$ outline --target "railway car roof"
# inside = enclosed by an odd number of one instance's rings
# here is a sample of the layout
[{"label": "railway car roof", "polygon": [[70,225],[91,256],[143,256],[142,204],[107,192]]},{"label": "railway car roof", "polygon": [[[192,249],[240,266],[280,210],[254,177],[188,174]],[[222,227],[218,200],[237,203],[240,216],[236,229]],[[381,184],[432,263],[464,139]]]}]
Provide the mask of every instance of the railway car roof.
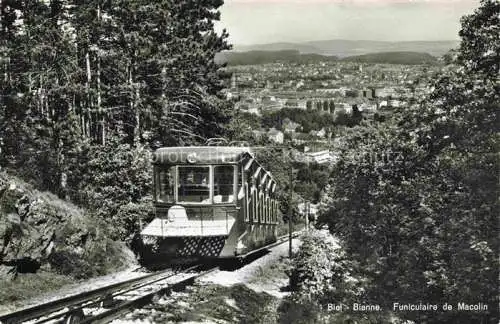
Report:
[{"label": "railway car roof", "polygon": [[248,156],[253,157],[253,154],[250,148],[246,147],[209,146],[200,146],[196,147],[170,147],[160,148],[155,151],[153,157],[153,163],[158,164],[215,164],[236,163],[242,160]]}]

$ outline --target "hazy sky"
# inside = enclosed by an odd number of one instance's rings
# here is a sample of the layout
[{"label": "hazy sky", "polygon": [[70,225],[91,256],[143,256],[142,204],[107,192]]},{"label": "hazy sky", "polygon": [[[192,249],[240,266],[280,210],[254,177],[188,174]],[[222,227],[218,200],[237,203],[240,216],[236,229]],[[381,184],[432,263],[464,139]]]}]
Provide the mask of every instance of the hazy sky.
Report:
[{"label": "hazy sky", "polygon": [[385,40],[389,41],[410,40],[451,40],[458,39],[458,33],[460,25],[459,20],[462,15],[471,13],[479,4],[479,0],[225,0],[225,4],[221,8],[221,21],[217,26],[218,30],[226,28],[230,35],[231,43],[240,45],[245,44],[257,44],[275,42],[298,42],[312,40],[345,39],[358,40]]}]

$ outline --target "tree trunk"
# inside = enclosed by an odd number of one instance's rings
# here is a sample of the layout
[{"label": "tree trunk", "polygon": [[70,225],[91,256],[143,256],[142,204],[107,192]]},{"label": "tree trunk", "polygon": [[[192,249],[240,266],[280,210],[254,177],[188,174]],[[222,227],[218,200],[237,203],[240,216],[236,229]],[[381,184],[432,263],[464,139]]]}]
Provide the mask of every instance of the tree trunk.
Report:
[{"label": "tree trunk", "polygon": [[92,136],[90,126],[91,128],[91,123],[92,119],[91,116],[92,100],[90,92],[90,87],[92,76],[91,71],[90,60],[90,56],[88,50],[85,54],[86,67],[87,75],[86,89],[87,95],[87,104],[86,108],[87,112],[87,118],[85,128],[85,132],[86,136],[90,138]]},{"label": "tree trunk", "polygon": [[135,123],[134,140],[134,144],[137,146],[139,144],[140,140],[140,110],[138,107],[137,102],[140,95],[139,92],[139,88],[137,87],[136,86],[134,99],[135,101],[135,110],[136,108],[135,115]]},{"label": "tree trunk", "polygon": [[[100,52],[99,41],[97,41],[96,51],[97,69],[96,77],[97,85],[97,111],[100,121],[99,120],[100,126],[100,141],[102,145],[105,145],[105,118],[104,113],[102,108],[101,87],[101,69]],[[101,9],[99,4],[97,7],[97,19],[99,25],[101,22]]]},{"label": "tree trunk", "polygon": [[100,122],[99,120],[100,126],[101,136],[100,141],[102,145],[105,145],[105,116],[104,112],[102,108],[101,87],[101,67],[99,53],[99,49],[97,49],[97,71],[96,75],[97,83],[97,109],[98,115],[100,118]]},{"label": "tree trunk", "polygon": [[43,77],[44,76],[40,75],[39,91],[39,104],[41,116],[45,116],[44,107],[44,98],[43,81]]},{"label": "tree trunk", "polygon": [[128,80],[130,88],[131,93],[130,104],[129,102],[131,112],[133,112],[135,121],[133,133],[133,139],[134,145],[138,145],[140,141],[140,112],[137,106],[137,102],[139,97],[139,88],[134,84],[133,75],[135,71],[134,62],[132,61],[128,69],[129,75],[129,80]]}]

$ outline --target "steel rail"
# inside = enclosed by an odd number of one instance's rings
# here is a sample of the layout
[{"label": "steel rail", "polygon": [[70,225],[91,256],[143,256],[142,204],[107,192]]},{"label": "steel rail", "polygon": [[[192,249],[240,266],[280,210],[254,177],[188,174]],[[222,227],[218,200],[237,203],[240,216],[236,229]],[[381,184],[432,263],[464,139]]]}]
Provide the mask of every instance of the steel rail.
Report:
[{"label": "steel rail", "polygon": [[[133,289],[133,285],[148,285],[148,283],[165,279],[165,276],[172,276],[178,273],[173,274],[167,270],[159,273],[158,272],[135,278],[99,288],[92,290],[65,297],[45,303],[26,308],[0,316],[0,323],[9,324],[19,323],[35,319],[55,313],[64,309],[65,308],[74,308],[78,309],[82,305],[86,305],[92,302],[98,302],[104,298],[128,288]],[[56,316],[58,317],[62,316],[75,310],[73,309]]]},{"label": "steel rail", "polygon": [[[90,300],[86,302],[79,304],[78,306],[63,312],[55,314],[49,317],[45,317],[42,319],[32,324],[39,324],[43,323],[63,317],[71,318],[69,316],[84,316],[83,309],[111,300],[115,297],[123,295],[127,293],[153,284],[170,278],[180,274],[200,267],[200,265],[196,265],[191,267],[175,273],[168,273],[164,276],[160,276],[160,278],[147,281],[143,283],[132,284],[128,289],[120,290],[116,292],[101,295],[101,298],[94,300]],[[164,274],[165,270],[161,273],[158,273],[158,275]]]},{"label": "steel rail", "polygon": [[[192,282],[197,278],[207,274],[217,269],[217,267],[213,267],[201,273],[192,275],[179,281],[168,284],[164,287],[158,289],[130,301],[125,301],[116,307],[93,316],[87,319],[83,319],[83,309],[91,306],[130,292],[186,273],[201,268],[200,264],[172,273],[171,269],[146,275],[88,291],[65,297],[45,303],[26,308],[6,314],[0,316],[0,323],[7,324],[19,323],[39,319],[36,323],[41,323],[69,316],[73,314],[82,314],[81,323],[104,323],[110,320],[128,312],[132,309],[143,306],[150,302],[153,297],[159,294],[168,293],[176,288],[187,285]],[[277,241],[241,256],[244,259],[251,255],[276,246],[282,244],[288,240],[288,234],[277,237]],[[297,236],[303,231],[293,232],[293,237]]]},{"label": "steel rail", "polygon": [[[190,276],[179,281],[168,284],[164,287],[159,288],[155,290],[132,300],[126,301],[116,307],[87,318],[78,323],[85,324],[95,323],[100,324],[108,323],[130,312],[134,309],[139,308],[148,304],[152,301],[155,296],[166,294],[170,295],[172,291],[192,284],[196,279],[206,275],[216,270],[219,267],[214,267],[197,274]],[[289,237],[288,234],[279,237],[276,242],[267,245],[257,250],[255,250],[243,256],[244,258],[250,255],[258,252],[262,250],[271,248],[287,242]],[[301,232],[296,232],[291,235],[296,238]]]},{"label": "steel rail", "polygon": [[115,307],[94,315],[89,316],[78,323],[85,324],[93,323],[100,324],[108,323],[111,321],[131,312],[133,310],[149,304],[155,296],[167,294],[170,295],[172,291],[179,290],[189,285],[192,285],[196,279],[215,271],[218,267],[213,267],[200,273],[194,274],[186,278],[182,278],[182,280],[170,283],[165,283],[165,287],[158,288],[134,299],[125,301]]}]

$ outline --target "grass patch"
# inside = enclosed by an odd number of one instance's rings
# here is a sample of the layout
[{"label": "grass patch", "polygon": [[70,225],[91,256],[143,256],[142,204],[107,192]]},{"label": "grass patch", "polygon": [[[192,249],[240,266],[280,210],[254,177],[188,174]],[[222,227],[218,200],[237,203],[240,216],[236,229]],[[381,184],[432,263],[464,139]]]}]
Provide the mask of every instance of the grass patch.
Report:
[{"label": "grass patch", "polygon": [[289,258],[286,256],[280,256],[278,260],[274,262],[267,264],[258,267],[256,272],[254,276],[250,279],[249,283],[256,283],[273,281],[273,282],[277,280],[288,279],[286,273],[291,267]]},{"label": "grass patch", "polygon": [[33,274],[21,274],[14,280],[7,278],[0,279],[0,285],[3,289],[0,289],[0,312],[10,311],[22,305],[24,301],[50,291],[52,291],[70,283],[74,283],[74,279],[68,276],[61,275],[48,272],[41,272]]},{"label": "grass patch", "polygon": [[205,322],[210,321],[219,323],[262,324],[277,323],[277,315],[276,310],[279,303],[278,299],[266,293],[258,293],[241,284],[228,287],[217,285],[208,285],[192,287],[189,295],[176,298],[176,302],[153,306],[155,316],[151,319],[157,322]]}]

